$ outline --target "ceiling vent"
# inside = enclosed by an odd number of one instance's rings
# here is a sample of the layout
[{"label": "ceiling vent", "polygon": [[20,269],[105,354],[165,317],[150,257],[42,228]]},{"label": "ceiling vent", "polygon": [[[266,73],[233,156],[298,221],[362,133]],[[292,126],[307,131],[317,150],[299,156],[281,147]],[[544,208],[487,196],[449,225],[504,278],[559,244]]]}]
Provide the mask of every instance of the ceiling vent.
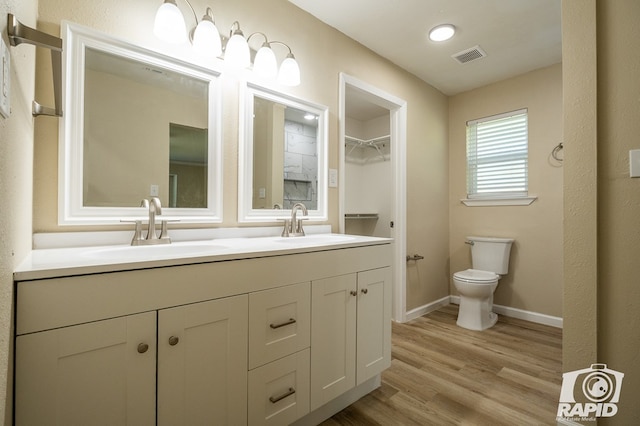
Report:
[{"label": "ceiling vent", "polygon": [[473,47],[465,50],[452,55],[452,58],[462,64],[468,63],[470,62],[488,56],[478,45]]}]

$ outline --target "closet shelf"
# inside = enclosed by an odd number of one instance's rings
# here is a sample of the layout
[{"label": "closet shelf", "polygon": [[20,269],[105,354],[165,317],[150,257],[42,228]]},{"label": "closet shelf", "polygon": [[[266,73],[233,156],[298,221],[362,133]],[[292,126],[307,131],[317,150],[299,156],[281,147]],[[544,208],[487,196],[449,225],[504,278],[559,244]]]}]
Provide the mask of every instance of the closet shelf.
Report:
[{"label": "closet shelf", "polygon": [[378,153],[377,158],[378,157],[385,161],[385,156],[381,149],[390,142],[390,135],[382,136],[370,139],[361,139],[349,136],[345,136],[345,146],[350,148],[346,154],[348,156],[357,148],[367,149],[368,148],[373,149]]},{"label": "closet shelf", "polygon": [[349,213],[345,214],[345,219],[350,220],[357,219],[355,220],[370,219],[376,219],[376,221],[379,217],[379,215],[375,213]]}]

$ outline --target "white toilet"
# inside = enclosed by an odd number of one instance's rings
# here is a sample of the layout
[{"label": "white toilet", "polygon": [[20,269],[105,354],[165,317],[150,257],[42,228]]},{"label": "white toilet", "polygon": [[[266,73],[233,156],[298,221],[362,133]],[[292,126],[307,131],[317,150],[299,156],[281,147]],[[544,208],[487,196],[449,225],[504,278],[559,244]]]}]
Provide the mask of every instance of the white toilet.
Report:
[{"label": "white toilet", "polygon": [[509,260],[511,247],[514,240],[505,238],[475,237],[467,237],[467,244],[471,244],[472,269],[453,273],[453,280],[460,297],[459,311],[457,325],[470,330],[484,330],[491,327],[496,323],[498,316],[492,312],[493,300],[493,294],[498,284],[500,277],[508,273]]}]

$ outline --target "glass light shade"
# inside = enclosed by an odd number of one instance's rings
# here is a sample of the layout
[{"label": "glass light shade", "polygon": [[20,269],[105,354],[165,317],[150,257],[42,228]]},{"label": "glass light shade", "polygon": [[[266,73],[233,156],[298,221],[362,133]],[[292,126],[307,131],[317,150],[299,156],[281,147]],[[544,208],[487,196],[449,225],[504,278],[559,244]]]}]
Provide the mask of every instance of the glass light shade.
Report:
[{"label": "glass light shade", "polygon": [[298,86],[300,83],[300,71],[299,66],[292,54],[289,54],[287,58],[283,61],[280,67],[278,78],[278,83],[283,85],[290,86]]},{"label": "glass light shade", "polygon": [[446,24],[437,26],[430,30],[429,35],[430,40],[435,41],[445,41],[453,37],[455,33],[455,27],[450,24]]},{"label": "glass light shade", "polygon": [[248,44],[243,35],[236,32],[232,36],[227,43],[224,56],[225,63],[235,68],[247,68],[250,64],[250,52]]},{"label": "glass light shade", "polygon": [[174,1],[170,0],[166,0],[159,8],[156,14],[154,24],[154,34],[160,39],[166,42],[176,44],[184,43],[188,40],[187,35],[186,27],[183,16]]},{"label": "glass light shade", "polygon": [[257,51],[254,61],[253,71],[257,77],[268,81],[275,80],[278,72],[277,65],[277,61],[273,51],[266,43]]},{"label": "glass light shade", "polygon": [[203,18],[197,26],[193,36],[193,48],[197,53],[206,57],[214,58],[220,56],[222,52],[221,40],[219,32],[215,25],[211,20]]}]

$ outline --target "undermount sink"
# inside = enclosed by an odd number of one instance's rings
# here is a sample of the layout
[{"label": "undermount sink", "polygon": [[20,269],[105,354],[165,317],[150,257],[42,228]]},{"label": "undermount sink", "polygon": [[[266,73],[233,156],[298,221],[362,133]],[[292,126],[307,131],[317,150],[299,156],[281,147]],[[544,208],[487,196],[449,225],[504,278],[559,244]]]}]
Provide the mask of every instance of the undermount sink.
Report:
[{"label": "undermount sink", "polygon": [[275,240],[275,241],[279,243],[296,244],[328,244],[345,242],[355,240],[355,237],[351,236],[344,235],[338,234],[314,234],[316,235],[311,235],[296,237],[281,237]]},{"label": "undermount sink", "polygon": [[120,246],[104,248],[87,251],[85,254],[91,257],[102,259],[108,259],[112,260],[119,259],[139,260],[172,257],[214,254],[219,251],[227,248],[227,246],[211,244],[187,244],[173,243],[175,244],[138,246]]}]

